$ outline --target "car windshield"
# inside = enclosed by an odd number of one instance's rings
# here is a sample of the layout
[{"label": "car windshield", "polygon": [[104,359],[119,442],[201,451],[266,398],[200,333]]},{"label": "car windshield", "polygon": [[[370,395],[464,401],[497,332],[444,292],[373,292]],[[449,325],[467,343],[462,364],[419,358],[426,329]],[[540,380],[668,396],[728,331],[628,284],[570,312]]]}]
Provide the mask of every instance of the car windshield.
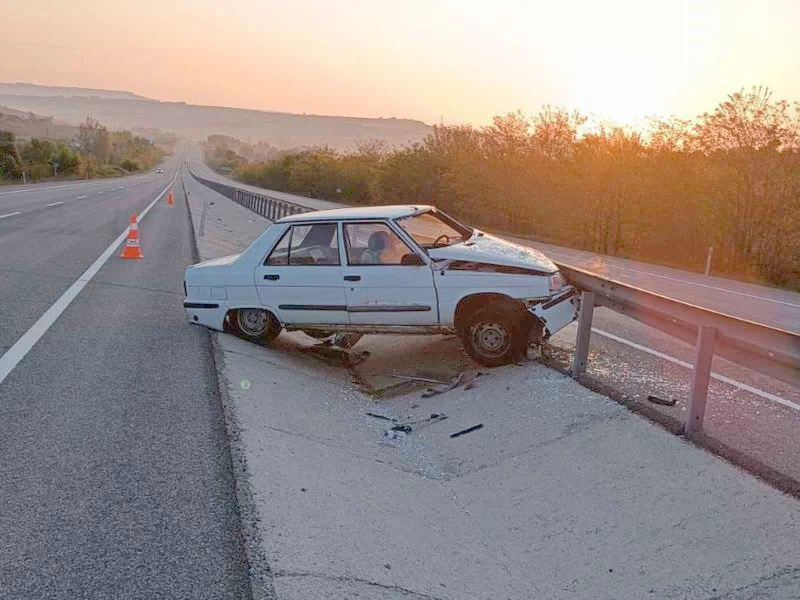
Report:
[{"label": "car windshield", "polygon": [[426,249],[451,245],[465,241],[471,237],[473,230],[459,223],[444,213],[432,209],[412,216],[396,219],[397,223],[422,247]]}]

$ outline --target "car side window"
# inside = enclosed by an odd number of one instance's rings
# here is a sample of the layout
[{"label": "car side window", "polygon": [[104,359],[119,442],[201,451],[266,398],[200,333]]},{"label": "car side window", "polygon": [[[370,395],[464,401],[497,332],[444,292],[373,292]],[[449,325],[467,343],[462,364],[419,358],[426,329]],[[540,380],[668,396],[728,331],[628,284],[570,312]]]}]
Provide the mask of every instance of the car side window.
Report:
[{"label": "car side window", "polygon": [[286,232],[265,261],[265,265],[274,266],[280,265],[301,266],[338,266],[340,262],[339,257],[337,227],[335,223],[317,223],[304,225],[294,225]]},{"label": "car side window", "polygon": [[402,265],[403,257],[414,253],[401,238],[384,223],[346,223],[344,227],[347,256],[349,265]]},{"label": "car side window", "polygon": [[283,235],[278,243],[274,248],[265,261],[264,264],[269,266],[288,265],[289,253],[289,248],[291,240],[292,230],[290,226]]},{"label": "car side window", "polygon": [[320,223],[309,225],[294,225],[289,254],[289,265],[311,265],[336,266],[340,265],[337,234],[337,227],[335,223]]}]

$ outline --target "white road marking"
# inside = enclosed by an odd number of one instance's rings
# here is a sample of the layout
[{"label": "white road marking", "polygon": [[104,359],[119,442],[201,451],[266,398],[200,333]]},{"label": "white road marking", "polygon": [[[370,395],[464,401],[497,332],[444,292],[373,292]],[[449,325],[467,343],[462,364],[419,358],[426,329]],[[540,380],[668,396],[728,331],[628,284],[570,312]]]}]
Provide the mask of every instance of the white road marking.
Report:
[{"label": "white road marking", "polygon": [[[63,185],[42,187],[23,188],[23,189],[0,192],[0,195],[4,195],[24,193],[35,191],[44,191],[67,188],[78,188],[99,184],[104,182],[99,180],[94,180],[87,183],[76,183]],[[135,175],[136,178],[143,178],[145,175]],[[137,181],[137,183],[143,183],[143,181]]]},{"label": "white road marking", "polygon": [[[91,280],[116,250],[120,243],[126,238],[128,231],[127,227],[89,267],[56,301],[0,358],[0,385],[27,354],[50,327]],[[138,216],[139,220],[143,219],[150,210],[164,195],[177,179],[177,172],[175,178],[164,189]]]},{"label": "white road marking", "polygon": [[104,194],[104,191],[98,191],[97,194],[98,195]]},{"label": "white road marking", "polygon": [[83,195],[81,196],[80,196],[76,198],[77,200],[84,199],[88,197],[87,195]]},{"label": "white road marking", "polygon": [[62,201],[58,201],[60,202],[56,202],[45,205],[48,207],[50,207],[60,205],[65,203]]},{"label": "white road marking", "polygon": [[73,188],[84,187],[88,185],[92,185],[92,183],[88,183],[86,184],[72,184],[57,186],[27,188],[16,190],[0,192],[0,195],[4,195],[21,193],[25,193],[33,191],[45,191],[64,188],[70,187]]},{"label": "white road marking", "polygon": [[[751,393],[760,397],[777,403],[800,412],[800,405],[799,405],[781,397],[719,374],[712,372],[710,377],[737,388]],[[593,327],[591,331],[620,343],[675,364],[682,366],[690,370],[693,370],[693,365],[687,362],[626,339]]]},{"label": "white road marking", "polygon": [[16,211],[18,212],[9,213],[2,215],[0,215],[0,219],[5,219],[3,218],[11,217],[22,213],[20,211]]},{"label": "white road marking", "polygon": [[[663,275],[643,270],[606,263],[605,266],[611,269],[615,269],[637,273],[699,287],[737,295],[798,308],[800,308],[800,304],[738,291],[691,281],[671,276]],[[547,254],[564,257],[574,260],[579,260],[587,257],[580,257],[558,252],[548,251]]]}]

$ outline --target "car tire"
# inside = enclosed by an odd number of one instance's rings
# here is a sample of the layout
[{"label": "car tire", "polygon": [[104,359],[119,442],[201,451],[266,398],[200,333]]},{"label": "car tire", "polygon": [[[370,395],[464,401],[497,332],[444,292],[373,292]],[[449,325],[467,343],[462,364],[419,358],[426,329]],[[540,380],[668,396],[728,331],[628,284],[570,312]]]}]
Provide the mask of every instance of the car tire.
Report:
[{"label": "car tire", "polygon": [[250,308],[232,311],[230,322],[235,333],[239,336],[250,341],[265,343],[271,342],[280,334],[282,327],[279,321],[271,312],[262,309]]},{"label": "car tire", "polygon": [[520,353],[520,349],[524,344],[524,334],[519,315],[514,310],[488,307],[479,309],[467,316],[461,329],[461,337],[466,353],[474,360],[483,366],[492,367],[502,366],[513,362]]}]

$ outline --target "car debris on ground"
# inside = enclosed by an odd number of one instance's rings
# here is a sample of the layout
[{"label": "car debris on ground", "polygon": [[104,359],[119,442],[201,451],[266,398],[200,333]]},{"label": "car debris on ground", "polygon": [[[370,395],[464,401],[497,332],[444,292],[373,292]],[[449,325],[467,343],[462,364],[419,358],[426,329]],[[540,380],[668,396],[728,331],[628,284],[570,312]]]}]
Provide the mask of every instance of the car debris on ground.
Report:
[{"label": "car debris on ground", "polygon": [[329,364],[336,366],[341,366],[347,368],[351,368],[363,362],[370,355],[370,351],[353,351],[336,346],[327,340],[323,342],[312,346],[298,348],[300,352],[307,353],[320,359]]},{"label": "car debris on ground", "polygon": [[675,406],[678,400],[674,399],[666,399],[653,395],[648,395],[647,399],[650,403],[666,406]]},{"label": "car debris on ground", "polygon": [[478,430],[483,428],[485,426],[481,423],[456,432],[450,435],[450,438],[456,438],[461,436]]},{"label": "car debris on ground", "polygon": [[465,391],[474,388],[475,380],[483,374],[481,372],[472,370],[467,370],[460,373],[449,383],[440,388],[430,388],[422,394],[422,398],[429,398],[452,390],[460,386],[464,386]]}]

